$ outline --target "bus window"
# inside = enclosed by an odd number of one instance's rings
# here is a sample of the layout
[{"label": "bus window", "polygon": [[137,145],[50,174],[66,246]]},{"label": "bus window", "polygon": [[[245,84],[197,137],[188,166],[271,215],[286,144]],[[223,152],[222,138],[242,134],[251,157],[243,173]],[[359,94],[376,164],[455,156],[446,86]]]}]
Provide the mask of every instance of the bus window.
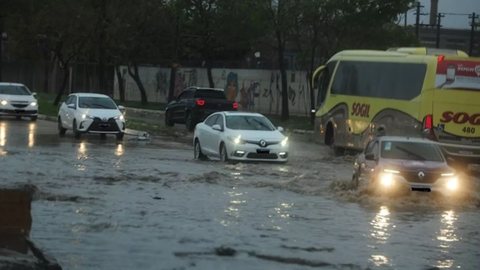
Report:
[{"label": "bus window", "polygon": [[377,62],[344,61],[339,63],[332,87],[332,94],[350,95],[370,97],[386,98],[406,100],[411,100],[420,94],[425,76],[426,70],[426,65],[421,63],[399,63]]},{"label": "bus window", "polygon": [[328,88],[331,78],[333,71],[337,62],[333,61],[328,63],[325,67],[325,68],[320,75],[317,82],[317,88],[318,92],[317,97],[317,108],[321,106],[325,100],[327,94]]}]

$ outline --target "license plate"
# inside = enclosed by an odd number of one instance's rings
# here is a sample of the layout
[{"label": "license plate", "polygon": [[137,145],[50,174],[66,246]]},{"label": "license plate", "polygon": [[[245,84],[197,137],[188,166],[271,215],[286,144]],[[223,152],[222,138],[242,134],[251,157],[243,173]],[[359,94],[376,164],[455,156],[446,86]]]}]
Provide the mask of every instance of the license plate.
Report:
[{"label": "license plate", "polygon": [[269,149],[257,149],[257,153],[260,154],[269,154]]},{"label": "license plate", "polygon": [[110,126],[109,124],[100,124],[99,126],[103,128],[106,128]]}]

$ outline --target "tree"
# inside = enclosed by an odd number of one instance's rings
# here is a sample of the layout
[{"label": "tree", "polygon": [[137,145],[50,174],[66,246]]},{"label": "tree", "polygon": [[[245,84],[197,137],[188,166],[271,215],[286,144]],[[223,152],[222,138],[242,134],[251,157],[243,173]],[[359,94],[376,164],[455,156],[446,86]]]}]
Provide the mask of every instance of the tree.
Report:
[{"label": "tree", "polygon": [[260,9],[264,11],[267,15],[273,30],[273,34],[276,46],[275,48],[277,52],[277,57],[281,78],[282,107],[281,118],[284,121],[289,119],[289,109],[288,90],[286,70],[285,59],[284,61],[286,47],[288,40],[290,40],[292,36],[300,15],[298,8],[296,6],[298,1],[294,0],[264,0],[260,2]]}]

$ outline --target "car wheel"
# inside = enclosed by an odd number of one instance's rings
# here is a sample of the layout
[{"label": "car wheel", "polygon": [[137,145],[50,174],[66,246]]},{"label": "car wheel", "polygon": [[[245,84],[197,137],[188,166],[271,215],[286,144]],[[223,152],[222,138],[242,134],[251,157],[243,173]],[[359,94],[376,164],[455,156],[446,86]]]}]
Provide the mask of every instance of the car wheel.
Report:
[{"label": "car wheel", "polygon": [[172,119],[171,118],[171,112],[167,110],[165,113],[165,125],[169,127],[175,126],[174,125],[174,123]]},{"label": "car wheel", "polygon": [[66,131],[67,130],[63,127],[62,122],[60,116],[57,121],[59,123],[57,123],[59,135],[61,136],[65,135]]},{"label": "car wheel", "polygon": [[196,139],[194,145],[194,159],[199,160],[206,160],[207,158],[207,156],[203,154],[201,150],[201,146],[200,143],[198,139]]},{"label": "car wheel", "polygon": [[229,162],[228,154],[227,151],[226,147],[224,143],[223,142],[220,146],[220,157],[221,161],[225,162]]},{"label": "car wheel", "polygon": [[124,134],[124,132],[121,132],[116,134],[116,139],[119,140],[123,140]]},{"label": "car wheel", "polygon": [[80,139],[81,135],[81,132],[78,131],[77,126],[76,120],[74,120],[73,123],[72,128],[73,126],[73,130],[74,136],[76,139]]},{"label": "car wheel", "polygon": [[37,120],[37,116],[31,116],[30,119],[33,123],[34,122]]},{"label": "car wheel", "polygon": [[195,124],[192,118],[192,114],[191,113],[187,113],[185,121],[186,127],[189,131],[193,131],[195,127]]},{"label": "car wheel", "polygon": [[357,172],[355,172],[352,176],[352,186],[354,189],[358,189],[359,185],[359,176]]}]

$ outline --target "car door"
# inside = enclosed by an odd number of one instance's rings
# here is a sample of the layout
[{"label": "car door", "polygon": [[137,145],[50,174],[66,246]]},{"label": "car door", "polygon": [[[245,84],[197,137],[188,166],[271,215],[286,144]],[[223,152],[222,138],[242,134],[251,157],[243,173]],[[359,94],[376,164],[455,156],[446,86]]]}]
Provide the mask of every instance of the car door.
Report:
[{"label": "car door", "polygon": [[59,109],[59,116],[61,120],[63,127],[71,129],[72,121],[69,119],[71,119],[70,114],[70,109],[68,108],[68,104],[71,104],[74,97],[75,96],[71,95],[67,97],[67,98],[61,105]]},{"label": "car door", "polygon": [[[210,139],[211,141],[212,149],[216,155],[220,156],[219,148],[220,144],[220,142],[226,140],[225,135],[225,118],[223,114],[219,113],[217,118],[214,124],[210,130],[211,130]],[[216,125],[220,126],[220,130],[214,129],[213,126],[217,126]]]},{"label": "car door", "polygon": [[204,121],[204,125],[202,125],[202,129],[200,131],[200,142],[203,150],[210,155],[216,155],[217,152],[215,148],[217,148],[213,145],[213,141],[211,137],[213,134],[213,129],[212,127],[216,122],[219,116],[219,114],[212,114]]},{"label": "car door", "polygon": [[183,91],[179,96],[168,105],[168,110],[172,119],[176,122],[183,120],[183,116],[182,118],[183,112],[184,102],[187,95],[188,95],[187,91]]},{"label": "car door", "polygon": [[363,162],[360,165],[361,174],[365,178],[372,179],[372,178],[376,172],[375,171],[376,167],[378,163],[380,149],[379,146],[379,140],[375,140],[370,142],[367,146],[365,150]]},{"label": "car door", "polygon": [[77,109],[77,102],[78,98],[76,95],[72,95],[71,98],[67,104],[66,109],[66,125],[64,125],[73,130],[73,122],[75,118],[75,114]]}]

